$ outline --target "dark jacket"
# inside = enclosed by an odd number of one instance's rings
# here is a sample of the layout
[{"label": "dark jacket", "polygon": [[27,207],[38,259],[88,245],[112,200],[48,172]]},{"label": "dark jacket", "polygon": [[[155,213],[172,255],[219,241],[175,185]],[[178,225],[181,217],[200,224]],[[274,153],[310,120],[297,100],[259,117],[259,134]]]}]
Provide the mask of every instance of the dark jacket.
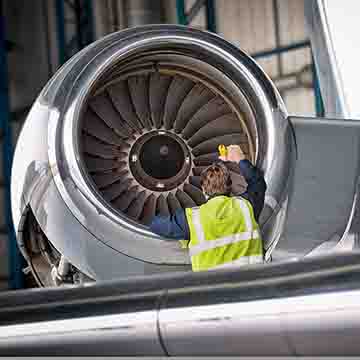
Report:
[{"label": "dark jacket", "polygon": [[[250,161],[246,160],[241,160],[239,164],[240,170],[248,185],[246,191],[242,194],[240,196],[248,200],[252,205],[256,221],[257,221],[264,205],[264,201],[266,188],[266,184],[262,173],[259,169],[252,165]],[[168,216],[155,216],[150,224],[150,228],[153,232],[163,236],[171,240],[190,240],[190,233],[184,209],[176,211],[174,215]]]}]

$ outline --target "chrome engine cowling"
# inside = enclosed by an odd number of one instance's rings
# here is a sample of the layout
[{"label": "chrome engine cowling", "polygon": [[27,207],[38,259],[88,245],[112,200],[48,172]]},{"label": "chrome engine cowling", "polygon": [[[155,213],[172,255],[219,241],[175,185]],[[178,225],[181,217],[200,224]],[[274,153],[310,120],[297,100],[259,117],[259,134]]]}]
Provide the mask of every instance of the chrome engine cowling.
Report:
[{"label": "chrome engine cowling", "polygon": [[[12,183],[12,209],[19,245],[40,284],[50,284],[54,277],[38,274],[57,267],[61,259],[71,264],[71,275],[82,274],[93,279],[109,279],[152,272],[189,269],[190,260],[178,243],[168,242],[149,231],[147,225],[154,214],[173,214],[177,209],[198,205],[204,201],[199,182],[201,170],[216,159],[218,144],[241,144],[248,157],[264,171],[268,187],[260,222],[268,258],[280,237],[288,204],[294,160],[294,142],[284,105],[272,82],[248,55],[216,35],[198,30],[172,25],[154,25],[124,30],[110,35],[90,45],[67,62],[47,84],[31,109],[18,141],[14,159]],[[239,194],[247,187],[237,168],[232,166],[233,192]]]}]

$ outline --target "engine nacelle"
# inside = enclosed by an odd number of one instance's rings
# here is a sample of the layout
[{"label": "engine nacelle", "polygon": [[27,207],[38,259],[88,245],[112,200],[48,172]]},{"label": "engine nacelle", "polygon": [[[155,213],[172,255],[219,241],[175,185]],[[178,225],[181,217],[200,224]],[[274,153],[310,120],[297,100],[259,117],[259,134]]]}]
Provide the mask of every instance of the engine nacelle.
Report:
[{"label": "engine nacelle", "polygon": [[[168,242],[149,231],[147,225],[154,213],[173,214],[177,209],[201,204],[204,200],[200,189],[199,176],[203,168],[216,159],[218,144],[240,143],[250,159],[263,169],[268,186],[265,206],[260,221],[268,258],[283,230],[294,161],[294,142],[284,105],[272,82],[248,55],[216,35],[198,30],[172,25],[154,25],[124,30],[110,35],[90,45],[67,62],[48,83],[31,109],[18,141],[14,158],[12,188],[12,209],[19,245],[40,284],[45,285],[80,276],[96,279],[110,279],[148,273],[188,269],[190,262],[187,254],[178,243]],[[246,185],[236,168],[231,168],[235,193],[241,193]]]}]

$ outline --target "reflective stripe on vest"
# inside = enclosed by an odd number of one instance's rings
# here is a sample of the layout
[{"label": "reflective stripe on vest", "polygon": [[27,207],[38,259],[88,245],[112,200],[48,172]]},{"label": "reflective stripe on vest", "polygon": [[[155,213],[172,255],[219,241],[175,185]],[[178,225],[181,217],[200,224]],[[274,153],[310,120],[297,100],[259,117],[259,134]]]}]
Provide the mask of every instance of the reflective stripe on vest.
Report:
[{"label": "reflective stripe on vest", "polygon": [[[193,266],[193,270],[217,269],[235,266],[259,263],[263,262],[261,239],[261,235],[258,229],[258,226],[254,218],[251,214],[252,208],[250,203],[246,199],[228,198],[224,197],[223,201],[213,206],[222,206],[226,202],[235,200],[239,207],[241,214],[232,212],[232,216],[241,216],[241,222],[243,222],[243,231],[217,238],[211,238],[206,240],[209,234],[205,235],[205,229],[209,229],[208,225],[203,225],[201,219],[201,209],[205,212],[204,206],[212,206],[210,203],[206,204],[201,207],[193,208],[187,213],[187,217],[192,226],[192,237],[189,244],[189,253],[191,257]],[[223,253],[220,249],[226,247],[233,248],[234,258],[230,257],[228,252]],[[244,240],[248,244],[241,245]]]},{"label": "reflective stripe on vest", "polygon": [[251,217],[249,208],[245,201],[238,199],[236,199],[238,204],[239,205],[243,215],[246,225],[246,227],[249,232],[253,232],[253,223]]},{"label": "reflective stripe on vest", "polygon": [[[260,234],[258,230],[254,230],[256,231],[246,232],[235,234],[230,236],[217,239],[208,241],[198,242],[200,243],[189,248],[190,256],[195,256],[202,252],[218,247],[237,243],[241,241],[255,239],[260,237]],[[198,238],[199,240],[199,234],[197,234]]]},{"label": "reflective stripe on vest", "polygon": [[198,242],[200,244],[206,244],[205,235],[201,224],[200,209],[201,208],[192,208],[192,219]]}]

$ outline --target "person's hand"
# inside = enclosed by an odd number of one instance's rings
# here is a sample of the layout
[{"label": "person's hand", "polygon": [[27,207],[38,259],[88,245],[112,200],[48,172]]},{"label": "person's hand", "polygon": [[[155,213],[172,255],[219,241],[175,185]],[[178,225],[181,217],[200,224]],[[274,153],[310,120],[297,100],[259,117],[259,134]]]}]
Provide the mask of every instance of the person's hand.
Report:
[{"label": "person's hand", "polygon": [[240,161],[245,159],[245,155],[242,150],[240,146],[236,145],[229,145],[227,148],[227,155],[225,156],[219,156],[219,160],[220,159],[223,161],[229,161],[238,163]]}]

